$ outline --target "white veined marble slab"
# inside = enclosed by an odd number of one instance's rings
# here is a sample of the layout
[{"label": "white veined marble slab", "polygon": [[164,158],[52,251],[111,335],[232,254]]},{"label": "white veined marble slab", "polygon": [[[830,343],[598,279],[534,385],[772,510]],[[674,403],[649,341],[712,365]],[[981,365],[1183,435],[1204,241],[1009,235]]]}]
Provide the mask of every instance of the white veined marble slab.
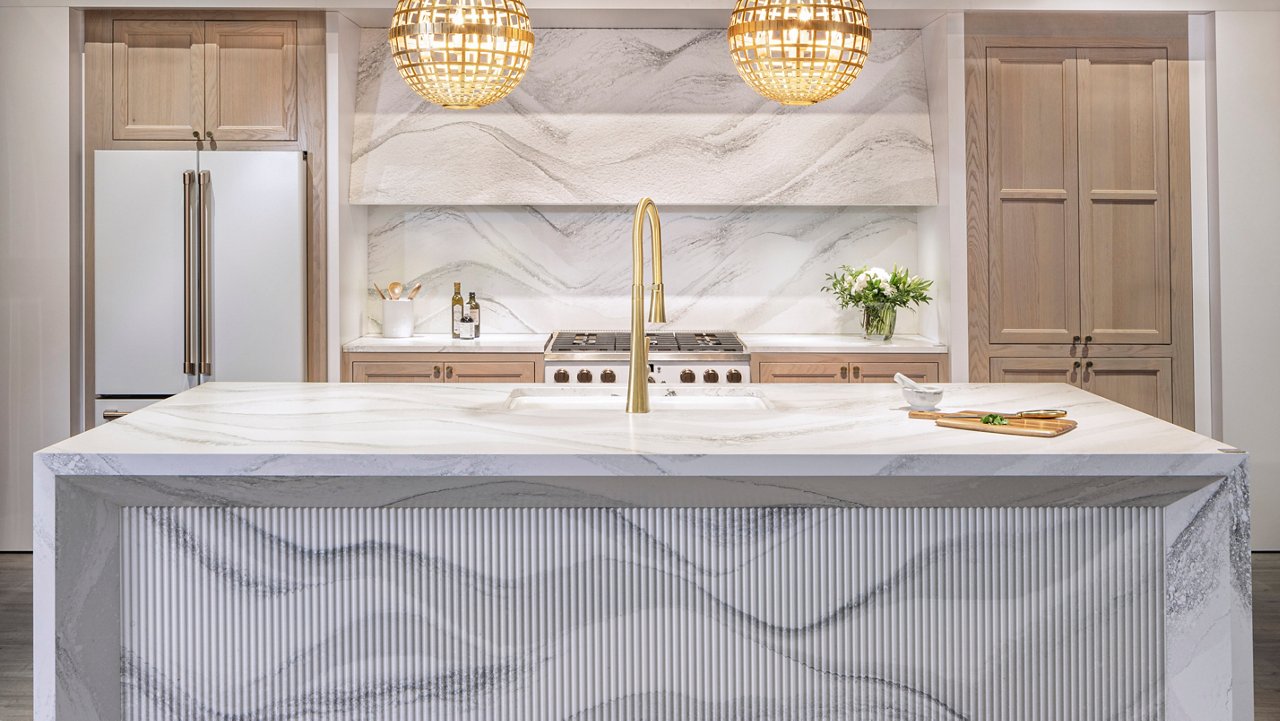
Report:
[{"label": "white veined marble slab", "polygon": [[725,30],[667,29],[538,29],[534,15],[536,45],[528,75],[507,99],[476,111],[450,111],[428,104],[409,89],[393,66],[384,28],[363,30],[357,89],[350,197],[355,204],[447,205],[632,204],[647,194],[661,204],[736,205],[934,205],[937,200],[921,36],[918,30],[876,30],[868,63],[850,90],[827,102],[807,108],[787,108],[761,98],[741,80],[730,61]]},{"label": "white veined marble slab", "polygon": [[867,339],[858,334],[798,334],[740,334],[746,349],[752,353],[913,353],[928,354],[945,353],[949,350],[947,346],[919,335],[896,335],[888,342]]},{"label": "white veined marble slab", "polygon": [[344,352],[404,352],[429,353],[542,353],[551,336],[547,333],[482,333],[481,337],[471,340],[455,339],[449,334],[418,334],[408,338],[386,338],[375,335],[362,337],[344,344],[342,348]]}]

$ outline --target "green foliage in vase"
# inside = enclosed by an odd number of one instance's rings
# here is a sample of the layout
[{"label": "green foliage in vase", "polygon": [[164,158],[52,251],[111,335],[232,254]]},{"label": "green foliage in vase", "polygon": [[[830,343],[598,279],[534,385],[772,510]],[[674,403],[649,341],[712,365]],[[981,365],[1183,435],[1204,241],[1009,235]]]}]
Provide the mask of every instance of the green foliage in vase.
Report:
[{"label": "green foliage in vase", "polygon": [[895,266],[890,273],[881,268],[863,266],[855,268],[844,264],[836,272],[827,275],[827,285],[820,289],[835,295],[842,309],[880,305],[896,307],[917,306],[931,302],[932,298],[927,294],[934,282],[910,274],[909,269]]}]

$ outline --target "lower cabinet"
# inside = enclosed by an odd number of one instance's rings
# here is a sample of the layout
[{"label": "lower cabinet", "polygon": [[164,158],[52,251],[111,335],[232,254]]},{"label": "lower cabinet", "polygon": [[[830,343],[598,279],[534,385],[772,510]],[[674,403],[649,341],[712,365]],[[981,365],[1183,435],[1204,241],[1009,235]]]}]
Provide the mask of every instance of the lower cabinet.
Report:
[{"label": "lower cabinet", "polygon": [[991,378],[993,382],[1067,383],[1161,419],[1172,422],[1173,406],[1172,359],[1168,358],[995,358],[991,360]]},{"label": "lower cabinet", "polygon": [[886,355],[882,354],[844,355],[820,354],[761,354],[753,357],[753,376],[759,383],[893,383],[895,374],[900,372],[918,382],[940,382],[946,378],[947,356],[935,354],[921,355]]},{"label": "lower cabinet", "polygon": [[525,354],[417,353],[343,353],[343,380],[353,382],[386,383],[527,383],[541,382],[542,355]]}]

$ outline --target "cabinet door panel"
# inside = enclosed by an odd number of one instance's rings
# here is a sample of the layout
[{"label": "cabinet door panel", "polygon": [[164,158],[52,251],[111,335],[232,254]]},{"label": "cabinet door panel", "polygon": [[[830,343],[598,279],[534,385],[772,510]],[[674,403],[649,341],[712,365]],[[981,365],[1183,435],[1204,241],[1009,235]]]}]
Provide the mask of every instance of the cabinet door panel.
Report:
[{"label": "cabinet door panel", "polygon": [[991,360],[991,381],[999,383],[1066,383],[1078,386],[1080,378],[1080,362],[1069,358],[996,358]]},{"label": "cabinet door panel", "polygon": [[1169,186],[1169,135],[1167,62],[1164,49],[1081,49],[1078,78],[1079,104],[1081,225],[1081,311],[1083,332],[1097,343],[1162,344],[1171,342]]},{"label": "cabinet door panel", "polygon": [[851,363],[851,377],[853,382],[864,383],[894,383],[894,375],[900,372],[916,382],[925,383],[936,383],[939,379],[938,364],[925,362],[917,363],[859,363]]},{"label": "cabinet door panel", "polygon": [[112,94],[113,136],[115,140],[194,140],[193,134],[204,134],[204,23],[197,21],[116,20],[113,26]]},{"label": "cabinet door panel", "polygon": [[848,383],[849,369],[848,364],[836,362],[821,362],[819,363],[761,363],[761,383]]},{"label": "cabinet door panel", "polygon": [[445,366],[445,383],[528,383],[535,382],[535,363],[531,361],[523,362],[508,361],[492,362],[447,362]]},{"label": "cabinet door panel", "polygon": [[296,23],[289,21],[226,21],[207,23],[206,78],[205,82],[208,128],[217,140],[295,140],[297,136],[297,70]]},{"label": "cabinet door panel", "polygon": [[993,48],[988,51],[988,114],[990,234],[989,239],[989,331],[991,343],[1070,343],[1079,332],[1079,239],[1076,80],[1076,50],[1069,48]]},{"label": "cabinet door panel", "polygon": [[357,361],[352,363],[352,382],[387,383],[437,383],[443,380],[443,362],[375,362]]},{"label": "cabinet door panel", "polygon": [[1086,361],[1082,386],[1085,390],[1167,421],[1172,421],[1172,360],[1167,358],[1124,358],[1108,359],[1096,358]]}]

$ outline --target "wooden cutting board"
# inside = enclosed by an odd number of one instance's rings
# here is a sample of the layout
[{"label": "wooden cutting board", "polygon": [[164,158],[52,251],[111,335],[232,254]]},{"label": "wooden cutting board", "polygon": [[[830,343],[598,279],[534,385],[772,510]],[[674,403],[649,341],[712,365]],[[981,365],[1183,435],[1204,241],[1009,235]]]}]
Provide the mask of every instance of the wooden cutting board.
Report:
[{"label": "wooden cutting board", "polygon": [[1065,419],[1026,419],[1010,418],[1007,425],[998,425],[984,424],[980,419],[938,418],[934,422],[940,427],[1010,435],[1049,438],[1062,435],[1076,428],[1077,422]]},{"label": "wooden cutting board", "polygon": [[[1018,413],[1004,413],[992,411],[965,410],[957,411],[942,411],[938,410],[924,411],[910,410],[908,418],[917,419],[934,420],[951,416],[976,416],[980,418],[987,415],[997,415],[1006,416],[1011,418]],[[1056,419],[1067,415],[1066,411],[1055,411],[1058,415],[1052,416]]]}]

